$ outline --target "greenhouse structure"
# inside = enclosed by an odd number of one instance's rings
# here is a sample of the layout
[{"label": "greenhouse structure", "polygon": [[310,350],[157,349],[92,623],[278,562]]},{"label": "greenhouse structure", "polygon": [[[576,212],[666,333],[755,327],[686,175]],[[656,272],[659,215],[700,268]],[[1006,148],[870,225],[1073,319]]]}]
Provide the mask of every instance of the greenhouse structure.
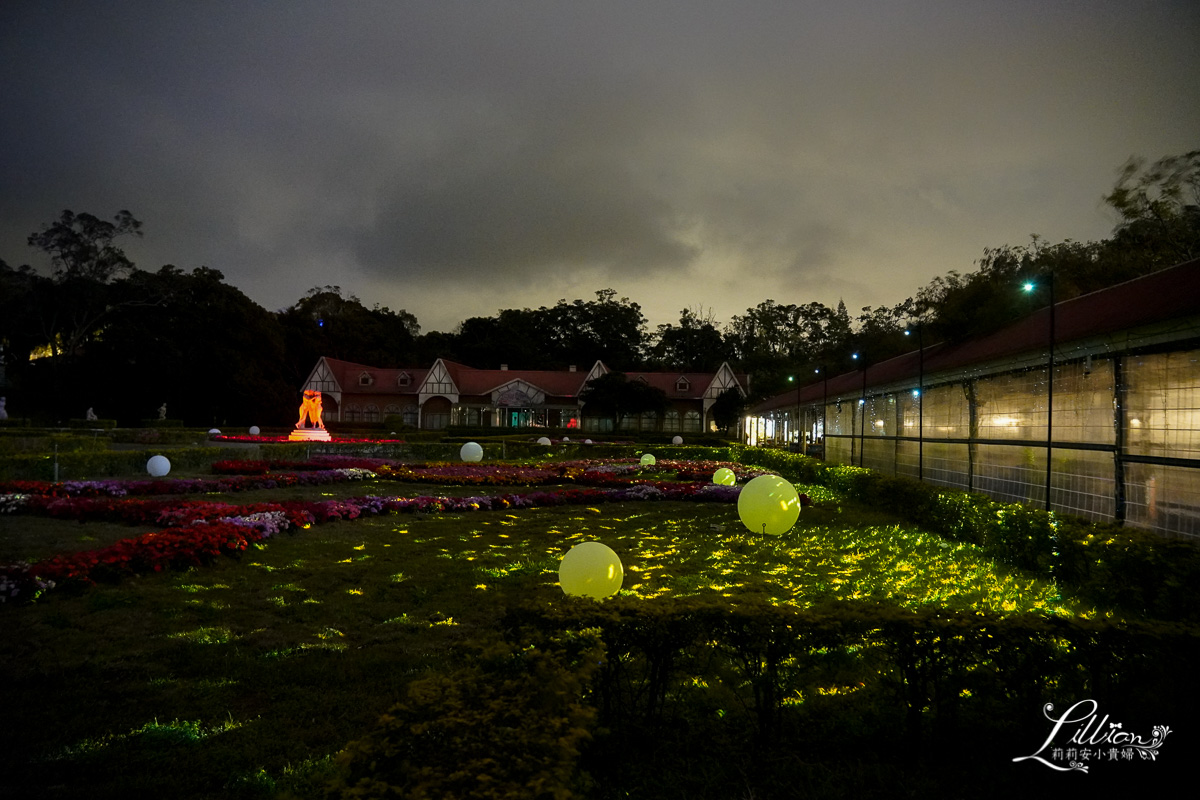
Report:
[{"label": "greenhouse structure", "polygon": [[[938,343],[844,374],[823,378],[757,404],[742,422],[747,444],[822,449],[827,462],[863,467],[1099,521],[1115,521],[1173,536],[1200,537],[1200,263],[1200,259],[1056,304],[1051,280],[1048,302],[1036,313],[989,336],[959,343]],[[909,329],[920,339],[919,325]]]}]

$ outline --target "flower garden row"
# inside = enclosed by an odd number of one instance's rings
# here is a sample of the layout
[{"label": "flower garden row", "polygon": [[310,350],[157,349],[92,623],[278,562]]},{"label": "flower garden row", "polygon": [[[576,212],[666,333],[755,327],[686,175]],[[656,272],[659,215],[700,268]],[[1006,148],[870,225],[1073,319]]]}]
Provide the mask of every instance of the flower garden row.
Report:
[{"label": "flower garden row", "polygon": [[[21,480],[0,482],[0,511],[4,511],[4,497],[14,495],[45,497],[114,497],[193,494],[325,485],[370,477],[405,482],[463,486],[525,486],[571,483],[590,486],[621,486],[648,470],[635,460],[578,460],[528,465],[447,463],[403,464],[384,459],[326,456],[303,462],[275,461],[217,461],[211,467],[220,478],[204,478],[136,480],[106,480],[53,482]],[[659,460],[652,471],[656,474],[674,473],[678,481],[709,481],[717,468],[730,468],[741,482],[771,470],[729,462]]]},{"label": "flower garden row", "polygon": [[[61,519],[161,525],[166,529],[125,539],[100,549],[57,555],[34,564],[0,565],[0,600],[31,600],[53,586],[82,585],[129,575],[204,564],[223,554],[236,554],[279,533],[329,521],[392,513],[462,512],[645,500],[674,500],[733,503],[741,489],[710,483],[713,468],[735,468],[742,478],[763,472],[738,465],[703,462],[660,462],[660,466],[686,478],[697,478],[706,471],[708,480],[665,481],[634,478],[638,464],[587,462],[571,462],[541,467],[434,464],[400,466],[377,463],[378,473],[359,465],[297,473],[215,480],[137,481],[120,484],[114,481],[58,483],[14,482],[0,485],[0,512],[42,514]],[[270,502],[239,504],[170,498],[136,499],[118,494],[172,494],[328,483],[376,477],[453,484],[527,485],[540,483],[595,482],[591,487],[488,496],[388,498],[368,496],[338,500]]]}]

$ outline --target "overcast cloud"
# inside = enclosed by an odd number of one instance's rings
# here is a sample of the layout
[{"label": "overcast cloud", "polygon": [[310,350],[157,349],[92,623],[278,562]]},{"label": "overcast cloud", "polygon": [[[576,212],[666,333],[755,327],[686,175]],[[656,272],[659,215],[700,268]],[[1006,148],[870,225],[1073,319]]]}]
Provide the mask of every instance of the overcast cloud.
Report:
[{"label": "overcast cloud", "polygon": [[1200,6],[1193,2],[658,2],[110,2],[5,1],[0,7],[0,255],[9,264],[44,264],[24,239],[67,208],[108,218],[125,207],[144,222],[145,237],[126,248],[142,269],[210,266],[268,309],[290,306],[314,285],[337,284],[364,300],[415,313],[425,330],[448,330],[466,317],[584,297],[609,287],[641,304],[653,324],[677,320],[682,307],[709,307],[721,322],[762,301],[892,306],[948,270],[970,271],[986,246],[1026,243],[1034,232],[1052,242],[1104,238],[1116,220],[1100,201],[1131,154],[1154,158],[1200,149]]}]

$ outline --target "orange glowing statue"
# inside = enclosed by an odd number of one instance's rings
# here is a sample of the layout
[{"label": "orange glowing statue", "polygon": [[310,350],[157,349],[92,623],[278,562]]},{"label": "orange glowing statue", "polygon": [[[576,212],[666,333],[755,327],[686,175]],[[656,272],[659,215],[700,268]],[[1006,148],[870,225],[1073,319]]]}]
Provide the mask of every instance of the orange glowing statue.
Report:
[{"label": "orange glowing statue", "polygon": [[[312,390],[304,390],[299,419],[296,425],[298,429],[307,427],[325,430],[322,418],[322,399],[321,392]],[[310,424],[306,426],[306,417]]]}]

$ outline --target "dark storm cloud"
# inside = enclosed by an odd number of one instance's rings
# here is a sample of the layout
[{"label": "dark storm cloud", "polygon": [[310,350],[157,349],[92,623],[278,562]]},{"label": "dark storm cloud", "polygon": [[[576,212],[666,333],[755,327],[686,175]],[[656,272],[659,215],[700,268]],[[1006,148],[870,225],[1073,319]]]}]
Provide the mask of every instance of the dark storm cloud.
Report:
[{"label": "dark storm cloud", "polygon": [[370,231],[358,232],[356,251],[369,269],[412,277],[463,277],[484,268],[491,274],[534,280],[540,272],[568,267],[602,269],[615,276],[652,274],[684,267],[696,254],[695,248],[678,238],[688,224],[657,179],[657,166],[631,146],[636,133],[624,119],[632,100],[598,96],[611,90],[595,86],[586,106],[573,96],[532,108],[515,103],[498,105],[485,120],[467,122],[421,152],[411,153],[382,192],[380,210]]},{"label": "dark storm cloud", "polygon": [[721,320],[761,301],[892,304],[949,269],[969,270],[985,246],[1022,243],[1035,231],[1053,240],[1103,237],[1114,222],[1098,203],[1121,162],[1134,153],[1154,158],[1200,147],[1199,11],[1190,3],[674,2],[147,2],[85,3],[12,0],[0,6],[0,177],[0,257],[13,264],[36,260],[24,238],[66,208],[109,216],[126,207],[145,222],[145,238],[128,248],[141,267],[210,265],[268,308],[291,304],[311,285],[338,284],[362,297],[416,313],[425,328],[447,328],[469,315],[584,296],[609,285],[642,304],[654,322],[668,321],[684,306],[712,307]]}]

